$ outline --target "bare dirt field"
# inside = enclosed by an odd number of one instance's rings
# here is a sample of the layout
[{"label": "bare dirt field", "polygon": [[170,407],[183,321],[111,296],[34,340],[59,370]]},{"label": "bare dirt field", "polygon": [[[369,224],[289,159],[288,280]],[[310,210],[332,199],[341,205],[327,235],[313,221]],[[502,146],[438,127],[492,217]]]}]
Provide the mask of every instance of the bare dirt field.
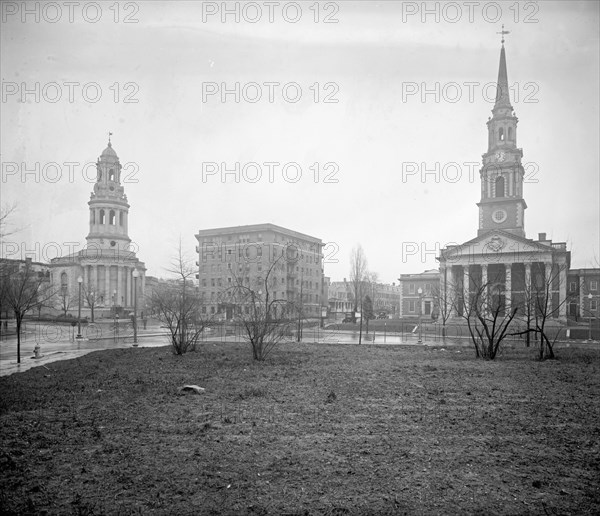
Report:
[{"label": "bare dirt field", "polygon": [[[0,513],[5,514],[330,514],[600,514],[600,357],[597,345],[557,349],[558,361],[537,362],[535,349],[508,349],[493,363],[474,359],[472,349],[442,347],[294,344],[281,345],[265,363],[254,363],[245,344],[206,343],[195,353],[174,357],[169,348],[121,349],[95,352],[78,359],[54,363],[0,379]],[[193,383],[206,389],[202,395],[180,393],[178,387]]]}]

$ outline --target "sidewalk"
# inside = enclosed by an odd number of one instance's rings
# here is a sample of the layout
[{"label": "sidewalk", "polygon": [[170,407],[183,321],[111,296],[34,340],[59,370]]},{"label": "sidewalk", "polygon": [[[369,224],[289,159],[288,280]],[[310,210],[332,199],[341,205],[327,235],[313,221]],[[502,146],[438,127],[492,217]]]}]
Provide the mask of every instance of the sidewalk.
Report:
[{"label": "sidewalk", "polygon": [[[84,340],[53,342],[39,342],[41,358],[35,359],[33,349],[37,345],[36,341],[24,339],[21,344],[21,363],[17,364],[16,337],[0,342],[0,376],[4,376],[19,372],[24,372],[34,367],[41,366],[58,361],[76,358],[94,351],[110,349],[134,347],[132,337],[127,336],[116,341],[112,338],[103,338],[96,340]],[[168,346],[169,344],[165,334],[153,332],[146,332],[138,335],[138,348]]]}]

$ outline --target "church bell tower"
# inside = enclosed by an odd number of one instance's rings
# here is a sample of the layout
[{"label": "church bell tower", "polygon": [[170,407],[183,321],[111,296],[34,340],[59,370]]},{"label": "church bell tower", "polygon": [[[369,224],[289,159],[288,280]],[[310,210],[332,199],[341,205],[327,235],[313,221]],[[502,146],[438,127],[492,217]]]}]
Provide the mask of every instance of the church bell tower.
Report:
[{"label": "church bell tower", "polygon": [[504,41],[504,35],[508,33],[502,29],[502,39],[495,105],[492,110],[492,117],[487,121],[488,135],[488,151],[482,155],[484,166],[480,169],[481,187],[481,200],[477,205],[479,209],[479,222],[478,237],[492,230],[499,229],[525,238],[524,221],[524,211],[527,207],[523,195],[524,170],[521,161],[523,154],[522,149],[517,148],[517,127],[518,121],[510,101]]},{"label": "church bell tower", "polygon": [[90,212],[89,233],[86,238],[89,249],[114,251],[116,253],[129,250],[131,240],[128,236],[128,221],[129,205],[121,181],[121,165],[118,157],[112,146],[109,135],[108,145],[102,153],[96,164],[97,174],[96,181],[88,203]]}]

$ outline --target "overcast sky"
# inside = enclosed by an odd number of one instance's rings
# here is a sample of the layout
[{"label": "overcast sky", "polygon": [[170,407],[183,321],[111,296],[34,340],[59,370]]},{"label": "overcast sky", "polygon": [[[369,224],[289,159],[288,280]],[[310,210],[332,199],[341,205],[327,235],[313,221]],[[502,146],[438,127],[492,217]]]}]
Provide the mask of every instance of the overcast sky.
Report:
[{"label": "overcast sky", "polygon": [[[24,2],[3,2],[1,37],[2,114],[1,119],[2,205],[19,204],[13,223],[23,229],[11,238],[43,260],[68,251],[70,241],[83,248],[88,230],[88,203],[94,173],[83,174],[83,165],[95,161],[106,146],[108,133],[124,167],[124,186],[131,206],[129,233],[150,275],[161,276],[181,237],[192,258],[198,229],[270,222],[323,239],[326,244],[326,275],[337,281],[349,275],[349,253],[356,243],[362,244],[371,267],[386,283],[396,281],[399,275],[436,267],[435,250],[449,243],[461,243],[477,236],[479,189],[478,167],[487,148],[486,122],[492,111],[494,91],[486,86],[497,79],[502,22],[509,31],[505,43],[512,103],[519,118],[518,145],[524,151],[527,238],[544,231],[555,241],[566,241],[572,253],[572,267],[599,266],[599,2],[483,2],[471,7],[463,2],[320,2],[299,2],[302,12],[287,1],[276,5],[227,3],[240,12],[221,18],[221,2],[139,2],[101,2],[102,12],[86,1],[71,9],[63,3],[23,17]],[[233,88],[239,83],[240,102],[231,94],[223,98],[214,89]],[[223,175],[222,163],[232,170],[239,162],[240,180],[232,173]],[[256,170],[247,163],[261,163],[261,178]],[[61,163],[60,178],[51,163]],[[68,162],[77,162],[70,177]],[[23,85],[33,91],[23,98]],[[423,19],[422,6],[432,11]]]}]

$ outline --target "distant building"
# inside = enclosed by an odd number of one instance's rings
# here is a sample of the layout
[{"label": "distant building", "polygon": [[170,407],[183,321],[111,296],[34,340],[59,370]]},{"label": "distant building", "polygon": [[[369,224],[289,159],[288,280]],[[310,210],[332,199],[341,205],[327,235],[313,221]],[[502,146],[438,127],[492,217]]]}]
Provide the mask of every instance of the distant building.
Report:
[{"label": "distant building", "polygon": [[569,297],[568,309],[567,311],[569,319],[577,321],[581,319],[596,318],[599,316],[600,297],[600,268],[571,269],[567,275],[567,294]]},{"label": "distant building", "polygon": [[334,281],[330,283],[329,288],[328,306],[329,308],[329,317],[335,319],[342,319],[345,313],[353,311],[354,307],[354,295],[352,289],[352,284],[348,282],[344,279],[343,281]]},{"label": "distant building", "polygon": [[[384,312],[392,317],[397,317],[400,310],[400,286],[381,283],[364,285],[365,293],[371,297],[373,302],[373,310],[376,315],[381,312]],[[343,281],[331,282],[329,289],[329,317],[336,319],[343,318],[344,314],[354,310],[354,295],[353,284],[345,279]]]},{"label": "distant building", "polygon": [[[327,307],[327,289],[323,267],[323,243],[321,239],[271,224],[250,225],[200,230],[196,236],[198,243],[196,248],[199,258],[197,262],[199,289],[205,303],[203,310],[208,314],[219,314],[226,319],[232,319],[243,310],[230,295],[239,284],[260,294],[268,274],[270,295],[301,312],[305,318],[321,318],[322,307]],[[269,274],[270,267],[277,262],[277,267]]]},{"label": "distant building", "polygon": [[438,308],[440,277],[438,269],[432,269],[416,274],[404,274],[399,277],[400,291],[400,317],[406,317],[431,316],[438,312]]},{"label": "distant building", "polygon": [[131,248],[131,240],[128,235],[129,204],[121,182],[121,163],[109,140],[107,147],[102,153],[96,164],[97,177],[89,202],[89,231],[86,248],[76,253],[52,259],[50,264],[53,284],[67,295],[76,295],[78,288],[78,278],[82,278],[82,285],[86,293],[83,303],[84,309],[89,306],[88,299],[93,299],[96,311],[133,311],[134,301],[134,285],[137,284],[137,301],[138,307],[144,306],[145,276],[146,268]]}]

